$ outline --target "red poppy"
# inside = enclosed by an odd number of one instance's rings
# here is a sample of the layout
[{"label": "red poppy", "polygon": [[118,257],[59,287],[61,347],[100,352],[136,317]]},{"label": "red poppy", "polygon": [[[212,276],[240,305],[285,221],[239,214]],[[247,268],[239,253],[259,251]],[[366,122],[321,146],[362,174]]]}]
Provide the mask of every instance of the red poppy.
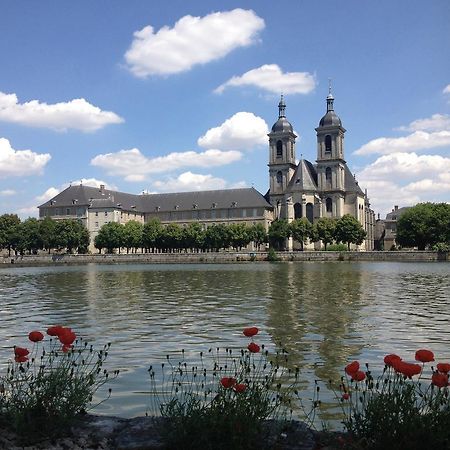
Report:
[{"label": "red poppy", "polygon": [[63,345],[61,349],[64,353],[65,353],[69,352],[72,348],[74,346],[70,345]]},{"label": "red poppy", "polygon": [[351,374],[352,380],[357,381],[363,381],[366,377],[365,373],[363,371],[359,371],[359,370]]},{"label": "red poppy", "polygon": [[233,388],[235,392],[240,393],[244,392],[247,388],[248,387],[244,384],[236,384]]},{"label": "red poppy", "polygon": [[450,364],[448,363],[438,363],[437,366],[438,371],[444,373],[448,374],[449,371],[450,373]]},{"label": "red poppy", "polygon": [[384,361],[384,362],[387,366],[394,367],[395,361],[401,361],[401,359],[398,355],[394,354],[389,354],[385,356]]},{"label": "red poppy", "polygon": [[28,336],[30,341],[34,342],[38,342],[43,340],[44,338],[44,334],[39,331],[31,331]]},{"label": "red poppy", "polygon": [[407,377],[411,378],[412,376],[420,374],[422,370],[422,368],[419,364],[409,363],[402,361],[397,362],[396,360],[394,367],[394,368],[397,372],[402,374],[406,376]]},{"label": "red poppy", "polygon": [[251,342],[247,347],[250,352],[254,353],[258,353],[260,350],[260,346],[253,342]]},{"label": "red poppy", "polygon": [[357,361],[353,361],[352,363],[348,364],[345,368],[345,372],[349,375],[351,376],[359,370],[360,366],[359,362]]},{"label": "red poppy", "polygon": [[440,388],[441,388],[445,387],[449,385],[448,379],[449,381],[449,379],[447,374],[440,373],[438,372],[434,372],[432,376],[431,383],[436,386]]},{"label": "red poppy", "polygon": [[72,345],[76,338],[76,334],[69,328],[68,328],[62,331],[58,336],[60,341],[63,345],[68,345],[68,346]]},{"label": "red poppy", "polygon": [[223,377],[220,381],[220,382],[225,389],[228,389],[233,387],[236,383],[236,379],[232,377]]},{"label": "red poppy", "polygon": [[14,347],[14,352],[16,357],[25,357],[29,354],[29,350],[25,348],[17,347],[18,346]]},{"label": "red poppy", "polygon": [[348,400],[350,398],[350,394],[349,393],[345,393],[343,394],[342,395],[342,400]]},{"label": "red poppy", "polygon": [[243,334],[247,337],[252,337],[259,333],[259,329],[256,327],[248,327],[250,328],[246,328],[243,330]]},{"label": "red poppy", "polygon": [[434,361],[434,355],[432,351],[424,349],[421,349],[416,352],[415,357],[416,360],[421,362],[423,363],[430,362]]},{"label": "red poppy", "polygon": [[51,336],[59,336],[59,335],[64,329],[62,326],[58,325],[56,326],[52,326],[47,329],[47,334]]},{"label": "red poppy", "polygon": [[26,362],[28,361],[28,357],[24,356],[15,356],[15,362],[22,363]]}]

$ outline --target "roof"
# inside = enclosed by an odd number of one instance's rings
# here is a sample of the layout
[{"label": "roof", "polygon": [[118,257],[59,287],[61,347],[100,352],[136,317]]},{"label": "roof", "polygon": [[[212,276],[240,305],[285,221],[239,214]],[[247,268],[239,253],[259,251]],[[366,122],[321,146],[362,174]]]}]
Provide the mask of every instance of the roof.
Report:
[{"label": "roof", "polygon": [[134,210],[142,212],[159,211],[173,211],[176,207],[180,210],[191,210],[195,207],[199,209],[210,209],[214,204],[217,209],[231,207],[252,208],[256,207],[273,208],[255,188],[249,188],[173,193],[153,194],[132,194],[98,188],[87,186],[79,185],[69,187],[39,207],[80,205],[94,208],[115,207],[126,210]]},{"label": "roof", "polygon": [[342,124],[341,120],[337,114],[332,110],[326,113],[322,118],[319,123],[320,128],[321,127],[332,126],[342,126]]},{"label": "roof", "polygon": [[348,192],[353,192],[361,195],[365,195],[355,178],[346,164],[345,165],[345,191]]},{"label": "roof", "polygon": [[288,132],[293,133],[293,128],[289,121],[284,117],[280,117],[275,123],[272,127],[272,132]]},{"label": "roof", "polygon": [[291,192],[296,191],[317,191],[318,188],[317,183],[317,173],[312,163],[306,160],[301,159],[293,176],[290,182],[287,190]]},{"label": "roof", "polygon": [[405,207],[399,208],[393,210],[389,213],[386,215],[386,219],[384,220],[397,220],[404,212],[410,208],[409,206]]}]

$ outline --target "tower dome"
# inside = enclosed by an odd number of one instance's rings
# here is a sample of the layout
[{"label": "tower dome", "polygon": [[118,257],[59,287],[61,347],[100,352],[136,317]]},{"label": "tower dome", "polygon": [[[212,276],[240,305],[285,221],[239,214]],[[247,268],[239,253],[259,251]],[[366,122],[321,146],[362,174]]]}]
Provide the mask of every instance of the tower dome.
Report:
[{"label": "tower dome", "polygon": [[330,85],[328,97],[326,98],[327,102],[327,111],[325,115],[321,119],[319,123],[319,127],[338,126],[342,126],[341,118],[335,113],[333,104],[334,102],[334,98],[331,92],[331,87]]},{"label": "tower dome", "polygon": [[272,132],[289,132],[293,133],[293,128],[289,121],[286,119],[285,112],[286,105],[284,101],[283,95],[281,95],[281,97],[280,101],[278,105],[279,111],[279,117],[278,119],[272,127]]}]

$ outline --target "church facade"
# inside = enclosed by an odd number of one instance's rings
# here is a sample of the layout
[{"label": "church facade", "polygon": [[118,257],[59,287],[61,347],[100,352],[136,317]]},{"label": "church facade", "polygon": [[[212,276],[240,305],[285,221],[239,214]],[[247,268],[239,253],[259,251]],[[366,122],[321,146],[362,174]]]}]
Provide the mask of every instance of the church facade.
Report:
[{"label": "church facade", "polygon": [[[264,196],[253,188],[159,194],[132,194],[87,186],[70,186],[50,200],[38,207],[40,218],[50,217],[56,220],[72,218],[80,220],[90,232],[92,250],[95,237],[103,224],[113,221],[124,224],[131,219],[144,223],[157,217],[162,224],[175,223],[185,226],[193,222],[198,222],[205,228],[213,224],[245,223],[249,225],[262,224],[267,230],[274,219],[285,219],[289,222],[305,216],[312,224],[322,217],[340,218],[345,214],[350,214],[357,218],[367,232],[367,240],[358,249],[372,250],[375,220],[366,193],[362,191],[346,164],[344,157],[344,128],[333,107],[334,99],[330,92],[327,98],[327,111],[316,129],[317,137],[317,158],[315,164],[303,159],[297,162],[295,148],[296,135],[285,114],[286,105],[282,96],[279,106],[279,115],[269,134],[269,190]],[[288,250],[295,249],[291,238],[286,245]],[[308,248],[320,247],[316,244],[310,244]]]}]

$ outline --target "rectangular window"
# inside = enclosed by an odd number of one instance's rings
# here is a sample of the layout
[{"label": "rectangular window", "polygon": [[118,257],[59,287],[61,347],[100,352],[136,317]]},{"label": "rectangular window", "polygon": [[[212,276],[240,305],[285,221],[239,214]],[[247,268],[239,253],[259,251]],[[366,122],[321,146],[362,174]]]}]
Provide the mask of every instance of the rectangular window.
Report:
[{"label": "rectangular window", "polygon": [[227,210],[223,209],[225,210],[221,210],[221,218],[226,218],[228,217]]},{"label": "rectangular window", "polygon": [[108,212],[106,210],[104,214],[106,218],[108,216]]},{"label": "rectangular window", "polygon": [[66,215],[71,215],[71,209],[70,208],[66,208]]},{"label": "rectangular window", "polygon": [[95,214],[96,217],[98,217],[98,211],[96,211]]},{"label": "rectangular window", "polygon": [[216,210],[211,210],[211,217],[212,219],[216,219]]},{"label": "rectangular window", "polygon": [[95,227],[98,228],[99,224],[99,222],[95,222]]},{"label": "rectangular window", "polygon": [[242,217],[245,217],[243,218],[247,217],[247,210],[246,209],[242,209]]}]

